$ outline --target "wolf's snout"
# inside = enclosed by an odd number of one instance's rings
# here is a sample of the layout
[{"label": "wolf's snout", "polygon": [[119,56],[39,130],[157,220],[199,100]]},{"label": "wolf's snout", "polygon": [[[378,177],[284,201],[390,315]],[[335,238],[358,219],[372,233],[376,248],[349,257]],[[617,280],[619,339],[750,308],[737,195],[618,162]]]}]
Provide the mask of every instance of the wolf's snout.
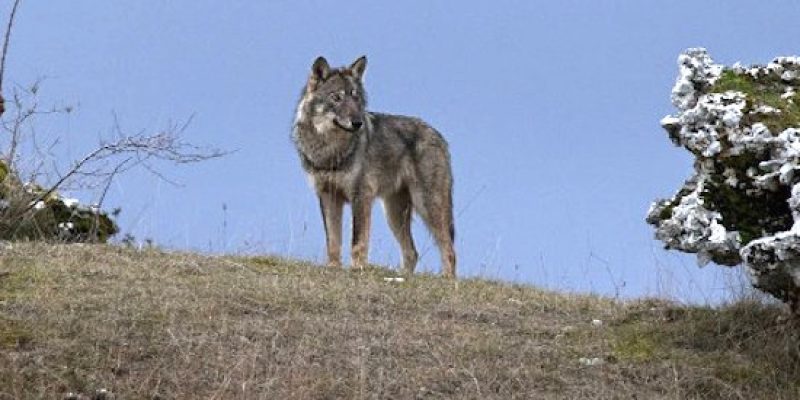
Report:
[{"label": "wolf's snout", "polygon": [[364,123],[360,120],[354,120],[351,122],[353,130],[357,130],[361,128],[363,124]]}]

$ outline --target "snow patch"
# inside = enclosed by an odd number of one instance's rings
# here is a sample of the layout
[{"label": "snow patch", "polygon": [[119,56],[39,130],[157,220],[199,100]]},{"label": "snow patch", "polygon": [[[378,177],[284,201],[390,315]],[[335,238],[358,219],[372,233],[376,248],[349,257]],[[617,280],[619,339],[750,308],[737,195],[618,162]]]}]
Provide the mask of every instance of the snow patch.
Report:
[{"label": "snow patch", "polygon": [[[672,141],[690,151],[696,158],[694,173],[672,198],[655,200],[648,211],[647,222],[655,227],[655,237],[669,248],[696,254],[700,266],[712,261],[722,265],[734,265],[744,262],[755,286],[785,301],[800,303],[800,172],[800,127],[790,127],[774,133],[763,123],[752,121],[765,117],[781,116],[782,112],[779,108],[763,104],[753,104],[745,93],[734,91],[715,93],[709,91],[722,74],[724,67],[714,62],[704,48],[691,48],[678,57],[678,75],[670,97],[678,113],[663,117],[660,122]],[[723,186],[733,188],[746,196],[773,196],[791,187],[791,196],[785,200],[792,212],[793,224],[791,229],[773,234],[763,233],[744,244],[739,232],[728,228],[724,217],[706,198],[710,190],[718,190]],[[782,100],[790,104],[800,83],[800,57],[777,57],[765,66],[744,67],[738,62],[727,71],[775,84]]]}]

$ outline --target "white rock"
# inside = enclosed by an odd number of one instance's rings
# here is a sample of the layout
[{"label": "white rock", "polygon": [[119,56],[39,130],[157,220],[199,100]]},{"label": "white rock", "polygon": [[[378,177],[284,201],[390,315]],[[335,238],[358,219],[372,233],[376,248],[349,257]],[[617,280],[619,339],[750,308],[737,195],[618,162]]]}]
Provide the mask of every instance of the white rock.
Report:
[{"label": "white rock", "polygon": [[64,197],[60,198],[61,202],[67,207],[77,207],[79,204],[79,200],[72,198],[71,198]]},{"label": "white rock", "polygon": [[766,105],[759,105],[752,111],[753,113],[762,114],[780,114],[782,111],[779,109]]},{"label": "white rock", "polygon": [[582,357],[578,360],[580,364],[587,366],[595,366],[604,364],[604,360],[602,358],[596,357],[590,358]]}]

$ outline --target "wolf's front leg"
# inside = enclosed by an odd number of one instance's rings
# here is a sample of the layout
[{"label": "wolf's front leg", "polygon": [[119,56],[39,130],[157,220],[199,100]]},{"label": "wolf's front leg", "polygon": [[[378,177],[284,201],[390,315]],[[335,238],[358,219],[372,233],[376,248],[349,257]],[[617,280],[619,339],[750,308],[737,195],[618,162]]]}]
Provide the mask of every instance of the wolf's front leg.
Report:
[{"label": "wolf's front leg", "polygon": [[357,195],[352,204],[353,223],[352,246],[351,254],[352,260],[352,264],[354,268],[362,269],[367,265],[368,259],[368,250],[370,230],[372,198]]},{"label": "wolf's front leg", "polygon": [[344,202],[344,198],[338,193],[331,191],[318,193],[326,236],[326,245],[327,249],[328,265],[334,267],[341,267],[342,223],[342,218]]}]

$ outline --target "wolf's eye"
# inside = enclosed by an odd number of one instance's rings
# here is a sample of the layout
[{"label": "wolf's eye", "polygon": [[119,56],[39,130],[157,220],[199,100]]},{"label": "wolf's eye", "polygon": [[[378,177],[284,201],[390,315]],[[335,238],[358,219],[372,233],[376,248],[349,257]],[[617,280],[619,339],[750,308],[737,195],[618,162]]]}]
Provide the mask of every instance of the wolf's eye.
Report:
[{"label": "wolf's eye", "polygon": [[329,95],[330,100],[337,103],[341,101],[342,99],[342,95],[338,92],[334,92]]},{"label": "wolf's eye", "polygon": [[358,97],[358,91],[355,89],[351,89],[350,94],[350,96],[354,97]]}]

